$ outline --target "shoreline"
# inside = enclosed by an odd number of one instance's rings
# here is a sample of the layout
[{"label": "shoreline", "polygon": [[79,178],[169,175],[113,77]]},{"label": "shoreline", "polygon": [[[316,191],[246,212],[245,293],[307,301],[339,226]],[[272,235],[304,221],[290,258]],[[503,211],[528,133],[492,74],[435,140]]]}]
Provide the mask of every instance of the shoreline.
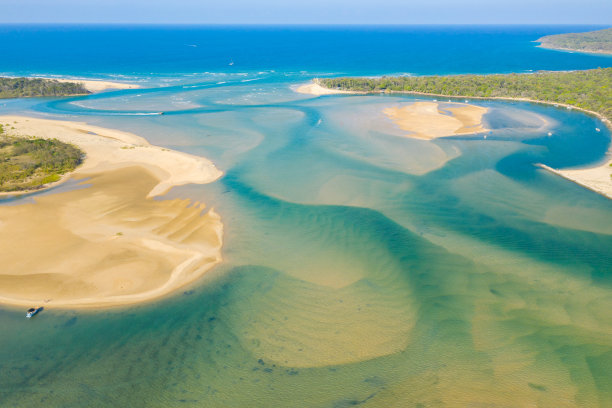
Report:
[{"label": "shoreline", "polygon": [[42,185],[36,189],[32,189],[22,190],[10,192],[8,191],[4,192],[0,192],[0,201],[5,198],[17,198],[25,195],[38,193],[47,191],[51,189],[59,186],[66,182],[80,166],[79,166],[73,170],[62,175],[61,175],[60,179],[54,182]]},{"label": "shoreline", "polygon": [[130,133],[74,122],[51,120],[20,116],[0,116],[0,121],[14,122],[13,136],[35,135],[42,138],[54,138],[77,145],[86,155],[82,164],[64,178],[78,180],[80,188],[34,197],[26,202],[0,207],[0,248],[4,248],[3,269],[0,273],[0,303],[15,306],[39,305],[58,308],[100,308],[121,306],[155,300],[197,280],[221,261],[223,226],[219,216],[212,207],[206,211],[204,204],[185,199],[152,199],[162,196],[173,187],[190,183],[205,184],[215,180],[223,174],[208,159],[151,145],[144,138]]},{"label": "shoreline", "polygon": [[[604,163],[596,166],[570,170],[560,169],[553,169],[544,165],[538,165],[538,167],[571,181],[583,187],[612,199],[612,155],[612,144],[606,153],[607,158]],[[426,93],[414,91],[392,91],[376,92],[372,91],[360,93],[365,95],[396,94],[418,95],[456,99],[500,100],[505,101],[523,102],[547,105],[555,107],[563,107],[570,110],[577,110],[581,112],[597,118],[603,122],[610,132],[612,132],[612,121],[600,113],[582,108],[572,105],[562,103],[536,100],[528,98],[494,97],[467,96]],[[321,86],[318,82],[312,81],[320,87],[325,89],[334,90]],[[606,180],[605,176],[604,169],[608,171]]]},{"label": "shoreline", "polygon": [[545,43],[541,43],[535,47],[546,49],[558,51],[573,52],[587,54],[601,55],[605,55],[612,56],[612,51],[593,51],[581,50],[569,48],[557,47],[551,45],[543,44]]},{"label": "shoreline", "polygon": [[91,79],[83,79],[77,78],[73,79],[65,78],[39,77],[31,77],[34,78],[39,78],[52,80],[56,80],[59,82],[72,82],[81,83],[89,91],[93,93],[101,92],[107,90],[139,89],[140,85],[121,82],[103,80]]},{"label": "shoreline", "polygon": [[[61,82],[81,83],[89,92],[94,93],[101,92],[107,90],[139,89],[142,87],[140,85],[131,83],[105,80],[99,79],[68,78],[59,78],[35,75],[29,76],[21,76],[24,78],[54,80]],[[7,78],[20,78],[20,76],[4,76]],[[78,96],[77,94],[72,96]]]},{"label": "shoreline", "polygon": [[360,92],[340,90],[336,90],[328,88],[322,86],[316,81],[312,81],[309,83],[303,84],[293,89],[296,93],[318,96],[324,95],[339,94],[367,94],[364,92]]},{"label": "shoreline", "polygon": [[[559,170],[540,163],[536,163],[535,166],[568,180],[582,187],[604,196],[612,200],[612,188],[610,188],[610,184],[612,184],[612,166],[612,160],[610,160],[600,166],[570,170]],[[607,175],[607,180],[603,177]],[[604,173],[607,169],[608,173]],[[608,184],[604,182],[608,180]]]}]

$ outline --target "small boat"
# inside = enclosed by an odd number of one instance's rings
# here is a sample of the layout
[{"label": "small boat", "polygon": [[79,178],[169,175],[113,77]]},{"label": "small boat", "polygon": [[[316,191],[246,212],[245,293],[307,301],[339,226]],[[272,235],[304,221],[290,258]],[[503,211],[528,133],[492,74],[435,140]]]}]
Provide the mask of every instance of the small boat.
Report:
[{"label": "small boat", "polygon": [[596,132],[600,132],[601,131],[600,128],[595,128]]},{"label": "small boat", "polygon": [[32,317],[44,309],[43,307],[38,307],[36,308],[32,308],[28,309],[26,314],[26,318],[30,318]]},{"label": "small boat", "polygon": [[548,136],[552,136],[552,132],[548,132]]}]

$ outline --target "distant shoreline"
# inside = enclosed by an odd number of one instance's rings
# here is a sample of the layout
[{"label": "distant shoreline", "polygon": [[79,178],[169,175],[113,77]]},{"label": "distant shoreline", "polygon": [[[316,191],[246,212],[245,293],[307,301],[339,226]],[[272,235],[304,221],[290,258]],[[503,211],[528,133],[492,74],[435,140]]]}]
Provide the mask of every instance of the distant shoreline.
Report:
[{"label": "distant shoreline", "polygon": [[542,48],[563,51],[602,55],[612,55],[612,27],[593,31],[553,34],[544,36],[535,41],[540,43],[539,47]]},{"label": "distant shoreline", "polygon": [[608,55],[612,56],[612,51],[606,51],[602,50],[598,51],[582,50],[570,48],[555,47],[555,46],[549,44],[541,43],[541,44],[536,46],[539,48],[548,49],[552,50],[561,51],[581,53],[585,54]]}]

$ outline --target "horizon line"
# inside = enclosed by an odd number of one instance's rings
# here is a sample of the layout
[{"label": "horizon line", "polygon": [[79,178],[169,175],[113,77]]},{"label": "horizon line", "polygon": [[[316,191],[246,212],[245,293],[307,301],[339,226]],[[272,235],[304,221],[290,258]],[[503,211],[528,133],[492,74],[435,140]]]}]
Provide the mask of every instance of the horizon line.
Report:
[{"label": "horizon line", "polygon": [[422,26],[581,26],[608,27],[612,28],[612,23],[605,24],[599,23],[509,23],[506,22],[502,23],[201,23],[179,22],[174,23],[122,22],[4,22],[0,21],[0,26],[19,25],[60,25],[64,26],[68,25],[79,26],[125,26],[129,25],[146,26],[205,26],[228,27],[242,27],[246,26],[263,27],[273,26],[282,27],[344,27],[348,26],[377,27],[399,27]]}]

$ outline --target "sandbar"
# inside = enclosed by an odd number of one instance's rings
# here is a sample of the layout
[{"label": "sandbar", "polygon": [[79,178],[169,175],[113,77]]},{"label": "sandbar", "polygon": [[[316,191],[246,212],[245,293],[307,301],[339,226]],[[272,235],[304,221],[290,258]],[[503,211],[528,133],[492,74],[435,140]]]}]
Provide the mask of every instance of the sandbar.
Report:
[{"label": "sandbar", "polygon": [[296,92],[304,94],[308,94],[316,96],[336,94],[356,94],[357,92],[341,90],[337,90],[324,87],[315,82],[310,83],[306,84],[300,86],[295,89]]},{"label": "sandbar", "polygon": [[206,211],[204,204],[184,199],[164,199],[160,197],[174,186],[190,183],[210,183],[223,174],[207,159],[151,145],[142,137],[129,133],[80,123],[11,116],[0,116],[0,123],[11,123],[12,134],[52,138],[77,145],[86,152],[85,161],[70,177],[80,183],[74,188],[61,192],[50,191],[23,201],[0,206],[0,255],[4,262],[0,274],[0,302],[11,305],[68,308],[117,306],[153,300],[170,293],[196,280],[221,261],[223,227],[219,216],[212,208]]},{"label": "sandbar", "polygon": [[406,136],[419,139],[429,140],[441,137],[454,136],[464,134],[473,134],[487,131],[482,122],[482,117],[489,110],[483,107],[465,104],[452,103],[453,107],[446,107],[442,110],[437,102],[415,102],[408,105],[385,108],[382,112],[401,129],[409,132]]}]

